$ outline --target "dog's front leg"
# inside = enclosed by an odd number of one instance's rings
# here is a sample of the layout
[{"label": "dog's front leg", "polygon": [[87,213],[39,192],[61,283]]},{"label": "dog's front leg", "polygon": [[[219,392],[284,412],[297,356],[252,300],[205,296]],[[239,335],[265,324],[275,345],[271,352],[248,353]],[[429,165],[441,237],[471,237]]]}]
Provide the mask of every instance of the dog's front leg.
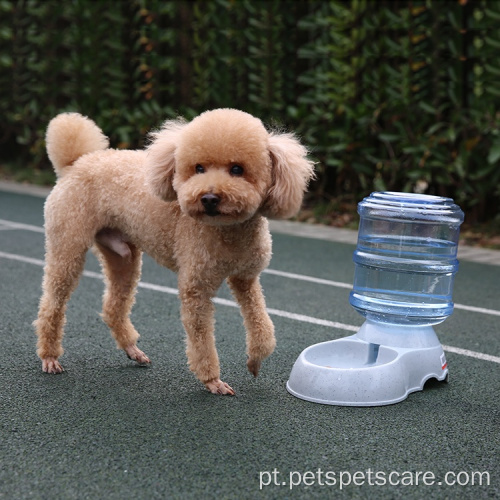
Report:
[{"label": "dog's front leg", "polygon": [[269,356],[274,350],[276,343],[274,332],[274,326],[266,310],[265,300],[259,280],[258,276],[253,278],[245,279],[232,276],[227,281],[236,299],[240,305],[245,327],[247,332],[246,342],[248,359],[247,364],[248,369],[254,376],[258,375],[262,360]]},{"label": "dog's front leg", "polygon": [[229,385],[220,380],[220,369],[218,357],[215,345],[214,328],[214,308],[211,298],[213,294],[207,292],[206,288],[198,284],[194,284],[194,280],[189,280],[189,284],[184,283],[179,279],[179,293],[181,301],[181,317],[187,336],[187,355],[189,368],[211,393],[234,395],[235,393]]}]

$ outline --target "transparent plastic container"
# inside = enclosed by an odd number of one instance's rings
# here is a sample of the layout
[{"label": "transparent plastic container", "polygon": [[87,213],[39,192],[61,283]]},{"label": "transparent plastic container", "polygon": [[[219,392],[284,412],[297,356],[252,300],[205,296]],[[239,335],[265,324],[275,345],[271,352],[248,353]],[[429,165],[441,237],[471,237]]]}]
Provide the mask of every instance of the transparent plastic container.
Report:
[{"label": "transparent plastic container", "polygon": [[454,276],[458,269],[457,250],[460,226],[464,218],[462,210],[449,198],[409,193],[379,192],[373,193],[358,204],[360,219],[357,248],[354,253],[355,273],[353,288],[349,300],[351,305],[370,321],[401,325],[423,326],[438,324],[445,320],[453,311],[452,293]]},{"label": "transparent plastic container", "polygon": [[423,390],[426,381],[432,378],[441,381],[448,381],[448,367],[445,354],[433,327],[447,318],[453,311],[452,292],[454,277],[458,269],[457,253],[459,229],[464,217],[463,212],[448,198],[406,193],[383,192],[373,193],[358,204],[358,211],[361,216],[357,247],[354,253],[355,273],[353,289],[349,299],[352,306],[366,318],[358,332],[351,336],[312,345],[303,350],[293,366],[286,388],[295,397],[322,404],[358,406],[377,406],[397,403],[404,400],[410,393]]}]

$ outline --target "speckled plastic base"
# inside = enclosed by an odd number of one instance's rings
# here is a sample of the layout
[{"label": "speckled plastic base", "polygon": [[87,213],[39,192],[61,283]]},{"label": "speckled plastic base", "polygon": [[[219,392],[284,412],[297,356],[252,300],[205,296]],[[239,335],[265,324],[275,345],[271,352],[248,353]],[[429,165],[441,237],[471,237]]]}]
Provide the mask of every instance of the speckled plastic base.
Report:
[{"label": "speckled plastic base", "polygon": [[381,326],[367,320],[356,335],[344,338],[312,345],[302,352],[293,367],[287,385],[287,390],[296,397],[313,402],[332,405],[363,406],[376,406],[393,404],[406,399],[409,394],[423,389],[425,382],[432,377],[440,381],[447,380],[448,374],[447,364],[443,350],[432,327],[403,327],[392,325]]}]

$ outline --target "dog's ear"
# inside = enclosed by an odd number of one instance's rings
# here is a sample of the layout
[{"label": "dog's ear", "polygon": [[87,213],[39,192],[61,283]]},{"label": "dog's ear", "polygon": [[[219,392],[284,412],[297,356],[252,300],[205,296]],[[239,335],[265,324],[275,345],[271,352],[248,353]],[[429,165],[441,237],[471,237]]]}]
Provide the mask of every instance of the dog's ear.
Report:
[{"label": "dog's ear", "polygon": [[153,132],[148,136],[151,142],[146,150],[147,156],[147,180],[150,188],[155,195],[166,201],[173,201],[177,198],[176,193],[173,187],[173,178],[175,170],[175,153],[180,133],[187,123],[184,119],[178,119],[176,120],[167,120],[159,131]]},{"label": "dog's ear", "polygon": [[297,213],[302,203],[303,197],[309,182],[314,176],[314,163],[307,158],[308,151],[293,134],[288,133],[282,134],[271,132],[269,136],[269,149],[272,165],[272,183],[262,209],[263,215],[272,218],[286,218],[291,217]]}]

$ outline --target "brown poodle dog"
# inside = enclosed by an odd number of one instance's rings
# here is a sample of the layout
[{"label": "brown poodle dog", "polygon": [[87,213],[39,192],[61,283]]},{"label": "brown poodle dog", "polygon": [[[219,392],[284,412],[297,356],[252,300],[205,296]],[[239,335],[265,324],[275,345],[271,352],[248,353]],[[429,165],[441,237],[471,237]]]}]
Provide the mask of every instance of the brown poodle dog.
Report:
[{"label": "brown poodle dog", "polygon": [[313,163],[307,159],[307,151],[293,135],[268,132],[259,119],[235,109],[219,109],[203,113],[190,122],[179,120],[167,121],[159,131],[151,134],[151,143],[145,151],[118,150],[108,149],[108,140],[94,122],[76,113],[59,114],[49,123],[46,137],[48,154],[58,176],[58,182],[47,199],[45,207],[46,263],[38,318],[35,322],[38,338],[38,351],[44,373],[61,373],[63,369],[58,360],[63,353],[62,342],[66,305],[83,269],[87,250],[92,246],[100,261],[106,278],[106,289],[103,300],[103,317],[119,347],[137,363],[150,363],[149,358],[135,345],[139,336],[129,318],[141,270],[142,252],[146,252],[160,264],[177,272],[182,321],[187,334],[187,354],[189,367],[210,392],[221,394],[235,394],[230,386],[220,380],[220,371],[214,336],[214,307],[211,301],[225,278],[241,308],[245,326],[249,372],[257,376],[262,360],[271,354],[275,346],[274,328],[266,310],[258,275],[270,262],[271,242],[266,217],[287,218],[298,211],[308,182],[313,177]]}]

